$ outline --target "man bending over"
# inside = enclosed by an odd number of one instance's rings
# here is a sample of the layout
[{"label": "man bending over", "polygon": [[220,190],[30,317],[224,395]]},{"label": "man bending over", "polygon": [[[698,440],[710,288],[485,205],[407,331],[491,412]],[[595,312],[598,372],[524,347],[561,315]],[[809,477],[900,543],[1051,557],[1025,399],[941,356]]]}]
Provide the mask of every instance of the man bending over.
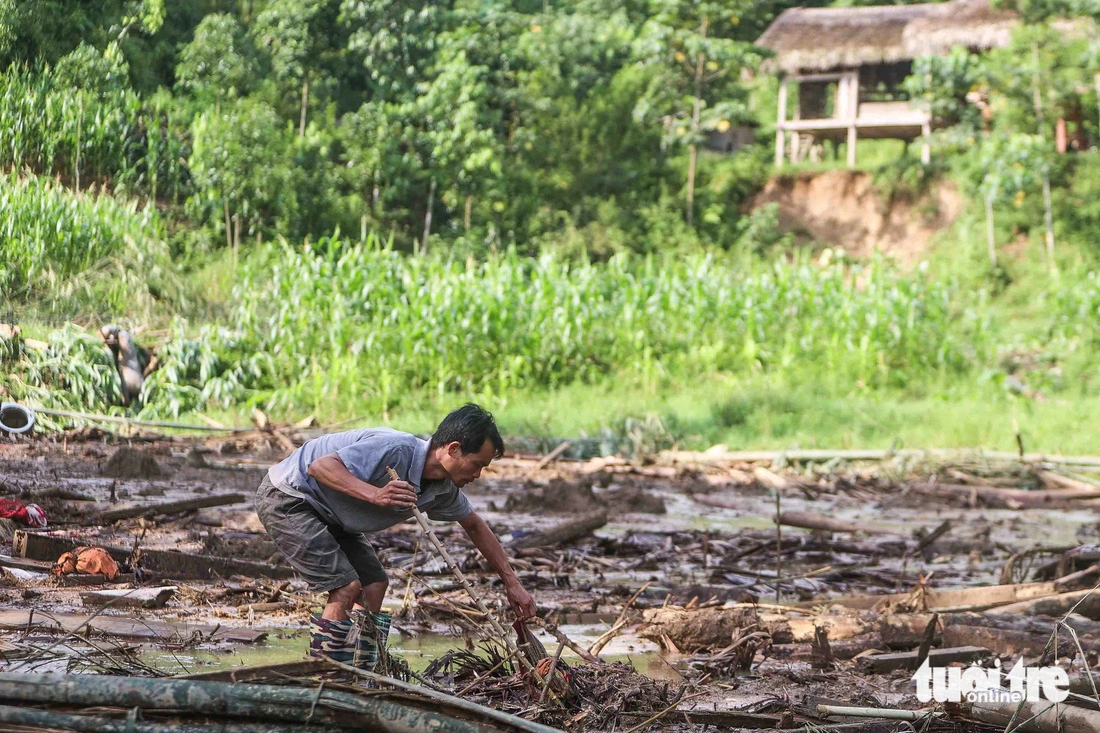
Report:
[{"label": "man bending over", "polygon": [[[367,536],[411,518],[414,504],[432,520],[457,521],[503,581],[505,593],[518,620],[535,616],[535,601],[522,586],[495,534],[472,508],[461,488],[481,475],[481,471],[504,452],[503,442],[491,414],[473,403],[447,414],[429,441],[387,428],[372,428],[336,433],[311,440],[269,470],[257,492],[256,508],[263,525],[285,559],[309,584],[312,591],[329,593],[324,612],[311,614],[310,657],[325,657],[373,670],[389,631],[390,615],[380,611],[389,580]],[[392,467],[400,478],[391,479],[388,469]]]}]

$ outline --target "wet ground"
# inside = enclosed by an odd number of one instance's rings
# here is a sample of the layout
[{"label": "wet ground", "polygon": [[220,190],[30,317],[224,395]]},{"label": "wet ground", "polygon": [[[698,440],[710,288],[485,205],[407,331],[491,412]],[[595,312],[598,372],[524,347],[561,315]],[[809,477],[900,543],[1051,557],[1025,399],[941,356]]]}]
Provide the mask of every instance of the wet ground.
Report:
[{"label": "wet ground", "polygon": [[[593,533],[560,546],[512,552],[521,578],[536,597],[541,615],[556,621],[564,634],[585,649],[611,627],[633,595],[631,619],[603,648],[601,660],[626,662],[643,674],[663,682],[703,684],[697,704],[721,708],[756,706],[809,693],[828,698],[913,706],[909,674],[857,675],[842,665],[828,672],[813,668],[805,655],[762,651],[746,672],[723,676],[708,671],[691,649],[674,649],[638,634],[636,613],[666,605],[717,606],[749,602],[784,606],[860,594],[906,593],[922,583],[936,588],[986,586],[1004,582],[1008,558],[1032,548],[1046,549],[1015,564],[1008,581],[1035,580],[1060,551],[1100,539],[1097,511],[1091,504],[1017,509],[983,507],[972,497],[951,501],[910,489],[931,480],[966,481],[1016,488],[1036,488],[1034,474],[962,455],[950,468],[911,462],[782,466],[665,463],[635,464],[625,460],[557,461],[541,467],[535,459],[508,457],[494,464],[468,492],[475,507],[507,544],[604,508],[610,520]],[[103,524],[94,515],[131,504],[160,504],[209,495],[251,492],[283,449],[277,445],[219,439],[119,443],[113,436],[86,433],[69,438],[0,444],[0,489],[4,496],[44,506],[56,531],[87,545],[165,549],[251,560],[275,567],[282,563],[247,503]],[[301,659],[309,610],[319,602],[299,580],[275,581],[239,576],[210,580],[173,582],[178,591],[163,609],[102,610],[102,615],[267,630],[266,639],[250,644],[211,643],[193,639],[117,640],[114,657],[132,659],[166,675]],[[418,673],[446,652],[473,644],[486,625],[411,521],[374,537],[382,560],[392,572],[386,607],[396,614],[390,647]],[[0,584],[0,607],[7,610],[87,614],[78,587],[60,586],[45,573],[8,568]],[[440,536],[499,610],[502,601],[494,580],[456,525],[441,525]],[[0,665],[4,670],[69,668],[93,651],[78,638],[69,638],[63,654],[29,663],[13,653]],[[775,525],[777,513],[805,512],[855,524],[860,532],[832,532]],[[17,648],[55,643],[50,634],[9,628],[0,638]],[[244,607],[274,599],[286,600],[288,608],[257,612]],[[951,528],[925,547],[918,541],[946,522]],[[553,656],[558,642],[541,628],[537,634]],[[561,657],[575,663],[578,655],[567,649]],[[12,554],[11,538],[1,552]]]}]

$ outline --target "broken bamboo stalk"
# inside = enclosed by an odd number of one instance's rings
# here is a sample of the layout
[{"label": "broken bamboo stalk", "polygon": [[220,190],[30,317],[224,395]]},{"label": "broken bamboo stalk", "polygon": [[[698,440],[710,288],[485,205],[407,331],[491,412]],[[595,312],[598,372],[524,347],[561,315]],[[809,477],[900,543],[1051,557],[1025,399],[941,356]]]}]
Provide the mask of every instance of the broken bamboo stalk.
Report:
[{"label": "broken bamboo stalk", "polygon": [[12,706],[0,705],[0,720],[6,730],[75,731],[83,733],[198,733],[215,729],[221,733],[295,733],[307,731],[318,733],[338,733],[341,728],[311,726],[307,728],[294,724],[250,723],[218,723],[216,727],[199,724],[151,722],[117,719]]},{"label": "broken bamboo stalk", "polygon": [[940,717],[944,713],[933,711],[908,710],[881,708],[839,706],[820,704],[817,707],[819,713],[827,717],[833,716],[875,718],[913,722],[923,720],[930,717]]},{"label": "broken bamboo stalk", "polygon": [[[413,515],[423,532],[449,567],[455,577],[464,588],[476,607],[486,618],[501,642],[509,652],[516,652],[518,648],[510,636],[489,609],[475,592],[472,585],[466,577],[458,564],[446,549],[428,523],[426,516],[415,505],[411,508]],[[549,682],[542,677],[536,669],[529,667],[521,654],[516,654],[517,662],[522,666],[528,666],[532,675],[545,687],[549,688]],[[386,468],[391,480],[401,480],[396,471],[388,465]],[[561,702],[557,696],[551,693],[554,702]]]},{"label": "broken bamboo stalk", "polygon": [[[126,678],[103,675],[31,674],[0,673],[0,701],[23,703],[49,703],[80,707],[115,707],[121,699],[131,706],[168,712],[187,713],[253,720],[265,720],[346,726],[350,723],[362,729],[396,733],[426,733],[443,730],[453,733],[481,733],[485,724],[458,719],[437,710],[417,709],[406,703],[327,689],[173,679]],[[534,733],[550,733],[553,729],[528,722],[523,728]],[[482,720],[493,718],[483,712]]]},{"label": "broken bamboo stalk", "polygon": [[[508,634],[500,623],[474,590],[472,585],[466,577],[458,564],[450,554],[427,522],[427,517],[414,505],[412,509],[413,515],[425,535],[448,566],[456,579],[463,587],[477,608],[486,618],[509,651],[515,651],[515,645]],[[392,480],[401,480],[396,471],[387,465],[386,469]]]}]

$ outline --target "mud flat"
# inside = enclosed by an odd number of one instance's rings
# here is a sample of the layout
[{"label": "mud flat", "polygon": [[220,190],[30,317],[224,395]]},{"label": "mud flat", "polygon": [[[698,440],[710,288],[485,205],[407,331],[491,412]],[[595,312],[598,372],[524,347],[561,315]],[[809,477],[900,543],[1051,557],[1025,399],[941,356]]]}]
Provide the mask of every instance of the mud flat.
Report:
[{"label": "mud flat", "polygon": [[[519,662],[503,645],[411,521],[374,537],[381,557],[392,573],[387,607],[396,615],[385,672],[424,691],[443,692],[548,725],[579,730],[669,728],[893,730],[992,730],[994,713],[954,706],[938,717],[900,724],[886,712],[921,709],[911,675],[926,658],[935,666],[1055,661],[1077,676],[1100,657],[1100,599],[1093,596],[1100,556],[1100,477],[1087,462],[1036,457],[1029,461],[974,453],[807,457],[669,453],[638,460],[616,457],[573,460],[563,451],[551,456],[508,455],[467,492],[477,508],[508,545],[519,573],[538,601],[541,619],[532,627],[547,656]],[[130,439],[86,432],[0,444],[0,489],[5,497],[45,508],[50,526],[41,530],[6,521],[0,560],[0,672],[62,672],[145,678],[186,676],[221,679],[251,668],[248,681],[312,685],[350,673],[303,663],[307,615],[322,602],[285,566],[248,503],[267,466],[304,437],[289,430],[278,438]],[[455,525],[435,528],[496,612],[508,616],[494,577]],[[76,571],[57,578],[50,568],[63,552],[83,546],[101,547],[119,565],[116,576]],[[838,716],[828,705],[871,709]]]}]

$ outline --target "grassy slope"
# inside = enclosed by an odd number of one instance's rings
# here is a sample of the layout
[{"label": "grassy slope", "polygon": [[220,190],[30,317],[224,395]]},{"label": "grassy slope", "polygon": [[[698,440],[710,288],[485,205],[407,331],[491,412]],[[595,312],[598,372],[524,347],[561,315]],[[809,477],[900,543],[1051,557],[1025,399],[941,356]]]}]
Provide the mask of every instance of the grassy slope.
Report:
[{"label": "grassy slope", "polygon": [[[903,391],[852,392],[850,385],[830,385],[828,377],[807,364],[804,377],[781,383],[759,374],[720,374],[699,383],[640,384],[636,379],[609,379],[600,384],[573,385],[559,390],[471,396],[493,409],[509,434],[546,437],[595,435],[606,428],[621,434],[626,419],[656,415],[685,448],[702,448],[725,442],[731,449],[849,447],[983,447],[1002,450],[1016,449],[1014,423],[1018,425],[1027,450],[1069,454],[1100,452],[1100,439],[1084,427],[1100,407],[1100,398],[1084,385],[1072,384],[1025,399],[978,375],[965,380],[931,381]],[[1042,322],[1040,293],[1050,289],[1051,283],[1038,241],[1019,253],[1005,255],[1002,262],[1012,281],[1006,285],[989,275],[981,220],[967,213],[929,254],[929,267],[934,274],[959,278],[967,288],[991,290],[991,326],[998,344],[1024,343]],[[414,403],[407,402],[384,416],[367,416],[363,424],[376,422],[421,432],[430,431],[441,414],[463,400],[454,396],[425,395]],[[1062,273],[1079,272],[1096,265],[1085,250],[1064,244],[1058,251]],[[332,402],[334,420],[358,416],[353,404]]]},{"label": "grassy slope", "polygon": [[[1014,419],[1019,425],[1027,450],[1070,453],[1100,453],[1100,441],[1082,427],[1100,406],[1100,398],[1084,384],[1069,384],[1031,399],[1017,396],[978,375],[941,384],[933,377],[906,390],[860,392],[845,384],[830,384],[829,376],[808,363],[799,377],[780,382],[762,373],[719,374],[688,385],[674,380],[643,384],[636,376],[607,379],[603,383],[574,385],[557,390],[440,397],[432,392],[414,396],[384,415],[369,415],[353,394],[327,394],[318,401],[318,417],[324,424],[364,416],[363,424],[386,424],[420,432],[429,431],[443,412],[468,398],[482,402],[495,411],[508,434],[549,437],[597,434],[606,429],[621,435],[627,420],[656,416],[683,447],[702,448],[721,442],[733,448],[846,447],[963,447],[1015,448]],[[1002,260],[1011,282],[992,276],[986,259],[983,221],[968,211],[929,254],[928,265],[932,276],[956,278],[966,288],[992,292],[990,327],[998,344],[1026,343],[1043,324],[1041,294],[1052,286],[1038,241],[1020,252],[1005,253]],[[213,321],[230,305],[236,269],[227,252],[191,273],[186,286],[191,295],[187,316],[193,325]],[[1097,266],[1087,248],[1061,243],[1058,258],[1065,278]],[[230,413],[211,413],[229,424],[248,424],[248,408],[241,407]],[[1095,374],[1095,366],[1077,367],[1069,374]],[[273,415],[291,421],[303,415]],[[40,335],[32,325],[27,335]]]}]

